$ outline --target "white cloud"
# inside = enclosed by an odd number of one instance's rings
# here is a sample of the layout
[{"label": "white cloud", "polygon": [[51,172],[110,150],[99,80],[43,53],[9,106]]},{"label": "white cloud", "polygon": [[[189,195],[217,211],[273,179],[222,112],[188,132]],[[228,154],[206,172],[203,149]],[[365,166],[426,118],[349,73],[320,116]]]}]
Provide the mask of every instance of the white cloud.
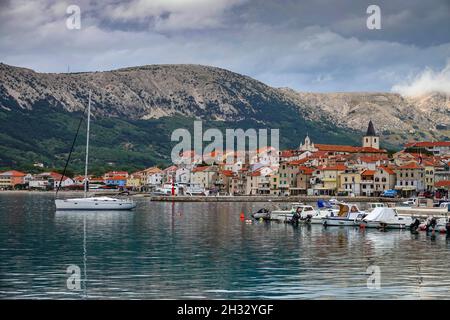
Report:
[{"label": "white cloud", "polygon": [[435,71],[428,67],[408,82],[395,85],[392,87],[392,91],[399,93],[404,96],[418,96],[425,95],[430,93],[437,92],[445,94],[450,96],[450,60],[448,60],[446,66],[440,71]]}]

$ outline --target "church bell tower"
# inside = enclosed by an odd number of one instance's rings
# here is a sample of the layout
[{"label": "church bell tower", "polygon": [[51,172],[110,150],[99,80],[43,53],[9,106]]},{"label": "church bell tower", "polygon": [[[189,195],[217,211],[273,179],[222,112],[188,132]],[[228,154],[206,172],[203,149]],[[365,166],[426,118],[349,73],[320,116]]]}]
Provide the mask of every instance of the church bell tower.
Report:
[{"label": "church bell tower", "polygon": [[368,126],[368,128],[366,134],[363,138],[363,141],[362,146],[365,147],[371,147],[377,149],[379,149],[379,135],[378,137],[375,131],[374,126],[371,120],[370,119]]}]

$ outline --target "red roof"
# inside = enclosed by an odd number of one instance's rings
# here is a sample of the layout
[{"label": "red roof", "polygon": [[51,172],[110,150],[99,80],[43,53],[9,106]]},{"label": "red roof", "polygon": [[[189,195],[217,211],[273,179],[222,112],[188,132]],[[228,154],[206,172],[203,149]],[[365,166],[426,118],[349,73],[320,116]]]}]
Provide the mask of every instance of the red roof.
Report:
[{"label": "red roof", "polygon": [[199,166],[201,167],[196,167],[191,171],[194,172],[200,172],[205,171],[211,167],[208,166]]},{"label": "red roof", "polygon": [[0,174],[4,176],[18,177],[22,177],[26,176],[26,174],[22,172],[14,170],[9,170],[11,171],[8,171],[1,173]]},{"label": "red roof", "polygon": [[424,168],[415,162],[411,162],[411,163],[406,164],[398,167],[397,169],[420,169]]},{"label": "red roof", "polygon": [[410,142],[405,144],[405,148],[416,147],[450,147],[450,141],[443,141],[429,142],[425,141],[423,142]]},{"label": "red roof", "polygon": [[310,159],[306,158],[302,158],[304,159],[296,160],[288,162],[288,165],[299,165],[304,163],[308,161]]},{"label": "red roof", "polygon": [[391,168],[383,166],[378,166],[380,167],[376,167],[383,170],[387,172],[387,173],[392,175],[396,173],[391,169]]},{"label": "red roof", "polygon": [[343,145],[339,145],[321,144],[315,144],[315,147],[320,151],[327,151],[344,152],[348,152],[350,153],[357,152],[357,147]]},{"label": "red roof", "polygon": [[377,149],[370,147],[358,147],[343,145],[318,144],[315,144],[315,147],[320,151],[338,152],[357,153],[386,153],[386,150],[381,149]]},{"label": "red roof", "polygon": [[362,172],[361,175],[364,176],[373,176],[376,172],[373,170],[366,170]]},{"label": "red roof", "polygon": [[251,176],[261,176],[261,171],[257,170],[259,171],[255,171],[251,173]]},{"label": "red roof", "polygon": [[327,171],[344,171],[348,168],[346,166],[341,164],[338,164],[334,166],[323,167],[322,170]]},{"label": "red roof", "polygon": [[299,166],[299,170],[303,171],[305,173],[303,174],[308,174],[308,175],[313,173],[315,169],[310,167],[303,166]]},{"label": "red roof", "polygon": [[442,180],[444,181],[440,181],[435,183],[435,187],[450,187],[450,180]]},{"label": "red roof", "polygon": [[127,177],[125,176],[113,176],[115,177],[107,178],[107,180],[119,181],[122,180],[127,180]]},{"label": "red roof", "polygon": [[328,156],[328,152],[326,151],[320,151],[313,153],[310,157],[310,158],[315,159],[320,158],[324,158]]},{"label": "red roof", "polygon": [[225,176],[230,177],[232,177],[234,174],[232,170],[224,170],[220,172]]}]

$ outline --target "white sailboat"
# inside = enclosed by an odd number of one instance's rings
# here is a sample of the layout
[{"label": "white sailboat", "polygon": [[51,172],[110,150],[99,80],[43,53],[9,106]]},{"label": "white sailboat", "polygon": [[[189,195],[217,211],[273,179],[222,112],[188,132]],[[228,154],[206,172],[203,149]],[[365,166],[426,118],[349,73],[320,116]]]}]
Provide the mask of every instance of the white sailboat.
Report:
[{"label": "white sailboat", "polygon": [[125,198],[124,199],[108,197],[88,197],[88,171],[89,149],[90,125],[90,117],[91,111],[90,112],[91,101],[91,91],[89,94],[87,128],[86,153],[85,166],[84,193],[84,198],[55,199],[56,210],[130,210],[136,207],[136,205],[133,200]]}]

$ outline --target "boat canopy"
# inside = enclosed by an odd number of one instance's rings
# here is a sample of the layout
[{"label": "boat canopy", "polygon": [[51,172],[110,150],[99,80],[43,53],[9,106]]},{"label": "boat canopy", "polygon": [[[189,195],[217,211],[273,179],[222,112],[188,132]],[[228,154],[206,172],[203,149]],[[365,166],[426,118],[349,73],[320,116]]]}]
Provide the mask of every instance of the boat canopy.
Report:
[{"label": "boat canopy", "polygon": [[350,211],[350,213],[358,213],[360,212],[357,206],[353,204],[338,203],[339,208],[338,217],[344,217],[348,215]]},{"label": "boat canopy", "polygon": [[396,217],[397,213],[394,209],[386,207],[377,207],[364,218],[364,220],[369,221],[389,221]]}]

